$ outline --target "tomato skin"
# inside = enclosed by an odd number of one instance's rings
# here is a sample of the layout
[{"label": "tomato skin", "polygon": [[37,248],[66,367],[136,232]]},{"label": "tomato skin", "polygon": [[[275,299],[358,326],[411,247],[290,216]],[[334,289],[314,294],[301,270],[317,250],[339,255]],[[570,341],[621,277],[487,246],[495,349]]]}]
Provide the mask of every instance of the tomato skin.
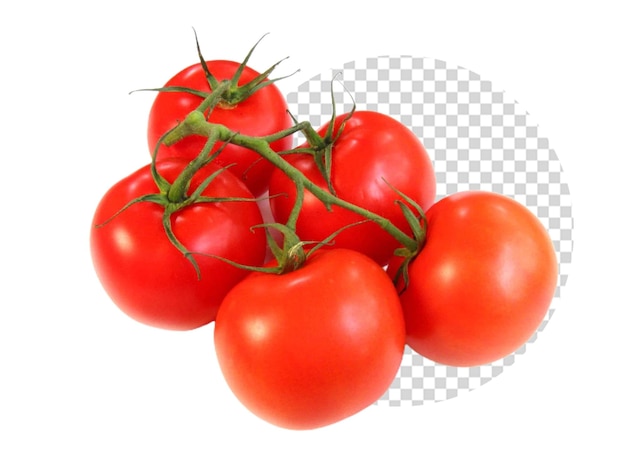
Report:
[{"label": "tomato skin", "polygon": [[[527,341],[540,325],[548,310],[556,288],[558,265],[551,239],[539,219],[520,203],[506,196],[482,191],[467,191],[448,196],[434,204],[426,214],[428,223],[425,246],[409,266],[409,284],[400,297],[404,309],[408,345],[418,353],[436,362],[453,366],[475,366],[498,360],[515,351]],[[390,274],[394,273],[399,261],[395,259],[388,269]]]},{"label": "tomato skin", "polygon": [[[394,202],[401,197],[389,186],[391,185],[418,203],[426,211],[434,202],[436,186],[435,175],[431,160],[418,138],[403,124],[384,114],[372,111],[356,111],[346,124],[343,132],[333,146],[331,180],[338,197],[362,207],[386,218],[410,236],[411,232],[399,206]],[[336,231],[363,218],[347,210],[336,206],[329,212],[323,203],[306,190],[305,197],[297,228],[298,233],[303,240],[321,241]],[[350,228],[339,234],[334,240],[334,247],[354,249],[363,253],[385,266],[399,243],[376,224],[368,222]],[[274,217],[278,222],[285,223],[293,206],[296,192],[294,183],[279,170],[275,170],[270,181],[270,203]],[[294,154],[284,157],[318,186],[328,188],[312,157],[305,154]],[[335,136],[339,125],[347,118],[345,114],[337,117],[334,128]],[[325,135],[329,122],[317,131],[321,135]]]},{"label": "tomato skin", "polygon": [[[233,131],[243,134],[258,137],[269,135],[290,127],[293,123],[287,112],[286,100],[276,85],[272,84],[256,91],[246,99],[233,106],[216,106],[207,121],[223,124]],[[201,104],[202,98],[188,93],[178,92],[158,92],[150,111],[148,123],[148,143],[152,155],[160,137],[174,127]],[[273,165],[251,150],[231,144],[226,147],[214,161],[223,166],[236,163],[229,169],[244,181],[256,197],[267,190],[268,181],[273,169]],[[175,157],[191,160],[200,153],[206,141],[204,137],[192,135],[168,147],[163,145],[158,150],[157,159],[165,159]],[[200,63],[185,68],[168,80],[165,86],[182,86],[205,92],[211,90]],[[207,61],[208,68],[218,81],[232,78],[240,63],[222,60]],[[274,142],[270,146],[277,152],[291,148],[293,140],[292,135]],[[245,67],[238,84],[244,85],[259,75],[253,68]],[[221,147],[222,143],[218,142],[213,150]]]},{"label": "tomato skin", "polygon": [[[174,330],[190,330],[214,321],[219,303],[230,289],[248,273],[213,257],[199,255],[195,257],[199,266],[201,277],[199,281],[192,264],[169,242],[162,224],[163,206],[149,202],[135,203],[102,226],[95,227],[111,217],[128,202],[141,195],[159,193],[151,175],[150,167],[146,166],[116,183],[106,192],[96,209],[90,236],[91,254],[95,270],[106,292],[121,310],[139,322],[159,328]],[[263,263],[265,254],[265,237],[262,229],[251,231],[249,227],[263,222],[258,205],[253,202],[198,203],[176,212],[172,217],[172,229],[179,240],[189,251],[216,255],[245,264],[259,265]],[[245,185],[235,176],[225,171],[209,184],[202,195],[253,197]],[[187,163],[182,160],[165,160],[156,164],[160,174],[171,183]],[[194,176],[189,190],[194,190],[202,180],[221,167],[209,164]]]},{"label": "tomato skin", "polygon": [[393,380],[401,361],[405,343],[404,321],[399,300],[394,287],[382,268],[370,259],[355,251],[338,249],[314,252],[302,268],[283,275],[254,273],[239,284],[227,295],[219,310],[215,325],[214,337],[217,356],[226,381],[239,400],[253,413],[272,424],[289,429],[312,429],[331,424],[355,414],[381,397]]}]

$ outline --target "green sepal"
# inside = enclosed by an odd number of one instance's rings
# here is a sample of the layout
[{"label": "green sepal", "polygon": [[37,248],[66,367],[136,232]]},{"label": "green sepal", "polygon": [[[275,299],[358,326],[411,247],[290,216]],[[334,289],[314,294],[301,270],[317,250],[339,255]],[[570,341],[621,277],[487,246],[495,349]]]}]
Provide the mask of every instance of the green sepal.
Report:
[{"label": "green sepal", "polygon": [[206,92],[199,90],[187,87],[177,86],[165,86],[167,87],[151,88],[146,88],[134,90],[129,93],[131,94],[137,92],[143,91],[164,92],[171,92],[188,93],[199,97],[205,99],[210,96],[210,92]]},{"label": "green sepal", "polygon": [[[403,199],[395,201],[400,207],[411,229],[416,245],[415,249],[411,250],[413,252],[413,256],[416,256],[422,248],[426,240],[427,220],[425,213],[419,204],[404,193],[390,184],[387,180],[383,178],[383,181],[395,192]],[[410,206],[417,212],[418,216],[408,207]]]},{"label": "green sepal", "polygon": [[352,116],[356,109],[356,104],[353,99],[353,105],[350,111],[335,132],[335,124],[337,116],[334,88],[335,76],[331,82],[331,102],[332,110],[326,133],[323,137],[323,142],[321,147],[317,144],[316,152],[313,155],[316,166],[322,175],[324,179],[329,191],[333,195],[337,195],[332,183],[331,173],[332,171],[332,152],[334,144],[340,137],[344,130],[346,123]]},{"label": "green sepal", "polygon": [[405,246],[395,250],[393,255],[404,259],[397,271],[393,276],[393,283],[397,286],[401,277],[403,282],[403,286],[400,293],[406,289],[410,281],[408,270],[410,263],[416,258],[423,248],[426,242],[427,220],[425,213],[419,204],[385,180],[383,179],[387,185],[399,195],[402,199],[395,201],[400,207],[403,214],[412,232],[415,243],[415,247],[409,247]]},{"label": "green sepal", "polygon": [[124,206],[103,222],[95,225],[96,228],[100,228],[111,222],[111,221],[122,213],[130,207],[138,203],[149,202],[161,205],[165,205],[167,202],[167,197],[163,194],[148,194],[136,198],[128,202]]}]

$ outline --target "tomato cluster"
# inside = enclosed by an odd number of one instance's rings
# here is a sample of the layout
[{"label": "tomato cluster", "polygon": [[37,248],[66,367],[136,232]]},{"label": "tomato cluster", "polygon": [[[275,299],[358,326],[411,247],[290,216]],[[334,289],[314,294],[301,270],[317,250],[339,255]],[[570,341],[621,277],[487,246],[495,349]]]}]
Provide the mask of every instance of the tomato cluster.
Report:
[{"label": "tomato cluster", "polygon": [[[94,268],[106,292],[123,312],[145,325],[172,330],[191,330],[214,322],[214,347],[224,378],[241,403],[263,420],[288,429],[309,429],[328,425],[357,413],[381,397],[395,378],[406,345],[429,359],[452,366],[472,366],[490,362],[510,354],[527,341],[542,321],[556,288],[557,260],[548,232],[528,209],[507,196],[480,191],[451,194],[435,202],[436,179],[432,163],[420,141],[407,127],[384,113],[355,110],[331,119],[316,131],[307,123],[293,123],[284,98],[267,71],[259,74],[244,62],[205,61],[200,54],[200,62],[174,75],[158,92],[148,118],[148,149],[153,161],[110,187],[95,210],[90,241]],[[293,149],[293,134],[303,132],[307,142]],[[270,215],[264,215],[260,202],[269,199]]]}]

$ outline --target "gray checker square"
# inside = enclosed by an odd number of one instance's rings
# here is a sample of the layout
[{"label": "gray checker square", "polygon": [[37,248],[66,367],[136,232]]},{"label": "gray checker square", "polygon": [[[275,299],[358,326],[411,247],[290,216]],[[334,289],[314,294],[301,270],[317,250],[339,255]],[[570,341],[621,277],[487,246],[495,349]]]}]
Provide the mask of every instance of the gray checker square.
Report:
[{"label": "gray checker square", "polygon": [[[447,195],[464,190],[488,190],[509,196],[524,204],[540,218],[552,238],[559,262],[559,281],[551,306],[538,330],[518,351],[495,362],[477,367],[451,367],[435,363],[406,348],[397,375],[387,391],[375,404],[390,406],[417,406],[450,399],[475,389],[497,376],[514,363],[517,356],[524,353],[543,331],[555,311],[570,271],[573,247],[573,215],[569,189],[556,154],[531,118],[514,99],[472,71],[432,58],[382,56],[357,60],[311,78],[286,97],[291,111],[300,121],[308,120],[317,128],[329,119],[332,111],[331,90],[334,95],[338,114],[348,112],[355,101],[357,109],[373,110],[388,114],[405,124],[421,139],[433,162],[437,180],[437,200]],[[301,143],[305,139],[298,135],[296,142]]]}]

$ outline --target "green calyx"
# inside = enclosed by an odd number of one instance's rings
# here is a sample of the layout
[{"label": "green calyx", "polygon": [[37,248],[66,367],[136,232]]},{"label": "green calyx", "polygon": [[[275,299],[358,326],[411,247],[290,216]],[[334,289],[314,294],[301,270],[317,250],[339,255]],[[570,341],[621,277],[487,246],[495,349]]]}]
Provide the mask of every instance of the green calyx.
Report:
[{"label": "green calyx", "polygon": [[413,259],[420,253],[426,243],[427,219],[423,209],[413,200],[393,186],[386,182],[400,197],[396,202],[400,207],[413,235],[415,243],[413,246],[405,245],[394,252],[395,256],[402,258],[402,262],[398,270],[393,276],[394,284],[399,285],[400,278],[402,278],[403,289],[407,288],[409,281],[408,268]]},{"label": "green calyx", "polygon": [[[346,124],[356,110],[356,103],[353,99],[353,105],[350,111],[345,117],[339,126],[335,130],[337,117],[336,110],[336,103],[334,91],[334,86],[335,80],[331,81],[331,99],[332,113],[325,133],[322,137],[310,126],[304,126],[301,130],[307,141],[308,147],[300,147],[291,151],[283,152],[282,155],[293,154],[307,154],[311,155],[327,186],[330,193],[336,195],[331,176],[332,172],[332,155],[333,147],[343,132]],[[290,113],[295,123],[298,124],[296,118]]]},{"label": "green calyx", "polygon": [[233,108],[261,89],[289,77],[298,72],[297,70],[289,75],[277,78],[269,79],[270,74],[287,58],[282,59],[247,83],[240,86],[239,82],[252,54],[260,42],[267,34],[263,35],[253,46],[230,79],[218,80],[210,70],[207,63],[202,54],[195,29],[194,30],[195,42],[200,63],[211,91],[207,92],[187,87],[174,86],[137,90],[141,91],[174,92],[188,93],[203,99],[202,104],[196,109],[208,116],[215,107]]},{"label": "green calyx", "polygon": [[286,58],[279,61],[274,64],[265,71],[246,84],[240,86],[239,81],[253,52],[261,41],[267,34],[265,34],[255,43],[239,66],[231,79],[221,82],[216,79],[209,69],[207,64],[202,55],[196,34],[196,46],[200,62],[211,90],[215,90],[219,87],[221,83],[228,83],[225,87],[224,91],[218,104],[225,107],[232,107],[244,100],[259,90],[276,82],[287,77],[282,77],[274,79],[269,79],[270,75],[279,64],[283,62]]},{"label": "green calyx", "polygon": [[195,256],[206,254],[190,252],[178,239],[172,227],[172,218],[174,214],[194,204],[225,202],[237,201],[242,202],[256,202],[256,198],[226,197],[214,197],[202,196],[206,189],[222,172],[226,171],[228,167],[220,168],[205,178],[194,191],[190,192],[191,180],[199,170],[219,155],[227,143],[224,143],[217,151],[210,153],[216,142],[216,138],[210,138],[200,154],[184,168],[172,183],[166,180],[158,171],[155,158],[154,157],[150,168],[153,179],[159,190],[157,193],[142,195],[130,201],[103,223],[95,226],[99,228],[107,224],[120,214],[133,205],[140,203],[148,203],[157,204],[163,207],[162,225],[169,241],[184,257],[190,261],[199,279],[201,278],[201,272]]}]

